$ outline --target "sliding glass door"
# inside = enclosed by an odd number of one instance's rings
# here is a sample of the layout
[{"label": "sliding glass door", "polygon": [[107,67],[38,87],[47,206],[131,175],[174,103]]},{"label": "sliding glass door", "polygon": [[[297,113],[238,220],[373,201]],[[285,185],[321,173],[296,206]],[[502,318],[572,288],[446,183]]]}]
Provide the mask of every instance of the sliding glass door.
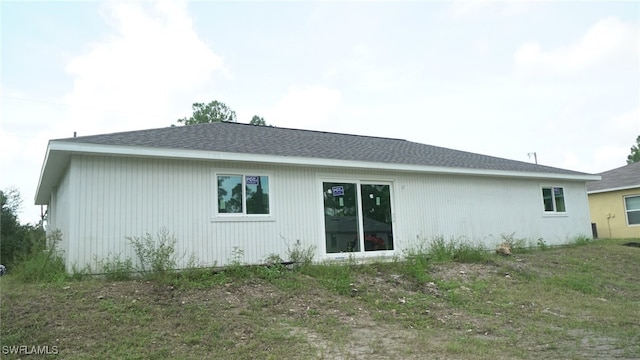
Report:
[{"label": "sliding glass door", "polygon": [[388,250],[393,250],[394,246],[393,241],[392,214],[391,208],[390,185],[386,184],[361,183],[356,182],[323,182],[324,220],[325,228],[326,253],[358,252],[366,252]]}]

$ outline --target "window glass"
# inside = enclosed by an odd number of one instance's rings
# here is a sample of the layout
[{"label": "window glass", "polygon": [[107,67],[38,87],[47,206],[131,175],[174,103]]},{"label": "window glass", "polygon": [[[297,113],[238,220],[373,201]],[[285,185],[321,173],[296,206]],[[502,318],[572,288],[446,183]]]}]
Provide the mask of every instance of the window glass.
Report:
[{"label": "window glass", "polygon": [[393,250],[392,211],[391,212],[390,185],[381,185],[365,184],[361,186],[361,205],[363,216],[364,246],[365,251]]},{"label": "window glass", "polygon": [[542,189],[544,205],[544,210],[547,212],[553,212],[554,210],[552,194],[552,189],[550,188],[544,188]]},{"label": "window glass", "polygon": [[625,204],[627,215],[627,221],[629,225],[640,225],[640,196],[635,196],[631,197],[625,197]]},{"label": "window glass", "polygon": [[267,176],[252,176],[246,175],[245,180],[246,204],[247,214],[269,214],[269,182]]},{"label": "window glass", "polygon": [[553,188],[555,203],[557,212],[564,212],[566,211],[565,206],[563,190],[563,188],[559,188],[555,187],[557,188]]},{"label": "window glass", "polygon": [[218,213],[243,213],[242,187],[242,175],[221,175],[217,177],[218,189]]},{"label": "window glass", "polygon": [[544,212],[566,212],[565,201],[564,196],[564,192],[562,187],[548,187],[546,188],[542,188],[543,201],[544,207]]},{"label": "window glass", "polygon": [[360,252],[359,239],[357,189],[356,184],[350,183],[343,183],[323,182],[324,211],[325,217],[326,253],[355,252]]}]

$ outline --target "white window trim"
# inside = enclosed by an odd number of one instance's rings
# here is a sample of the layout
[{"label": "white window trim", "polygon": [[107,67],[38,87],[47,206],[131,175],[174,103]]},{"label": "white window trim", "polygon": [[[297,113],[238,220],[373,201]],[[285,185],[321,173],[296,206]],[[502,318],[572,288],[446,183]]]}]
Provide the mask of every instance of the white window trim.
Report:
[{"label": "white window trim", "polygon": [[628,213],[630,211],[640,211],[640,210],[629,210],[627,209],[626,200],[628,198],[632,198],[636,197],[640,198],[640,194],[634,194],[630,195],[627,195],[623,196],[623,204],[625,211],[625,220],[628,227],[639,227],[640,225],[640,224],[629,224],[629,220]]},{"label": "white window trim", "polygon": [[[276,219],[274,214],[273,189],[273,185],[272,184],[274,177],[272,173],[263,171],[253,171],[249,169],[221,169],[213,172],[213,189],[213,215],[210,222],[274,222]],[[242,176],[243,182],[242,190],[243,202],[243,211],[246,212],[246,193],[245,182],[246,176],[266,176],[269,180],[269,214],[257,214],[235,213],[218,213],[218,189],[217,182],[218,176],[234,176],[232,175]]]},{"label": "white window trim", "polygon": [[[567,203],[567,197],[566,190],[565,186],[555,185],[550,185],[544,184],[540,185],[540,189],[539,193],[541,197],[542,203],[541,202],[543,217],[567,217],[569,213]],[[565,207],[565,212],[558,212],[557,209],[555,197],[553,191],[554,188],[561,188],[563,192],[564,203]],[[552,211],[546,211],[544,205],[544,198],[543,189],[547,189],[550,188],[552,193],[552,198],[554,210]]]},{"label": "white window trim", "polygon": [[[336,177],[334,173],[330,175],[317,175],[317,184],[316,188],[318,202],[317,208],[321,210],[319,213],[320,229],[320,243],[319,248],[322,258],[328,260],[345,260],[352,256],[355,258],[378,258],[392,256],[396,254],[398,250],[397,237],[395,194],[395,179],[391,178],[370,176],[354,177]],[[338,253],[326,253],[326,241],[324,211],[323,182],[348,183],[356,184],[357,192],[357,201],[360,208],[361,200],[361,194],[360,185],[390,185],[390,199],[392,215],[392,224],[394,239],[393,250],[366,251]],[[360,235],[363,231],[362,227],[363,215],[359,207],[358,216],[358,231]]]}]

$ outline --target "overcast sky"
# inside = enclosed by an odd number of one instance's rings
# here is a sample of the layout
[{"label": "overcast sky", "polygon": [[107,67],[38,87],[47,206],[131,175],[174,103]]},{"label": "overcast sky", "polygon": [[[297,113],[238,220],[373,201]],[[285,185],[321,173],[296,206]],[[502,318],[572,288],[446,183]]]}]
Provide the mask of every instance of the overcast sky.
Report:
[{"label": "overcast sky", "polygon": [[37,222],[40,208],[32,205],[48,139],[103,133],[170,126],[180,117],[190,116],[192,102],[222,101],[237,112],[239,122],[248,122],[256,113],[275,126],[397,138],[523,161],[534,161],[527,154],[535,152],[541,164],[590,173],[596,173],[622,166],[640,130],[639,2],[305,2],[143,2],[121,1],[99,2],[0,2],[1,40],[0,189],[18,187],[24,200],[20,221]]}]

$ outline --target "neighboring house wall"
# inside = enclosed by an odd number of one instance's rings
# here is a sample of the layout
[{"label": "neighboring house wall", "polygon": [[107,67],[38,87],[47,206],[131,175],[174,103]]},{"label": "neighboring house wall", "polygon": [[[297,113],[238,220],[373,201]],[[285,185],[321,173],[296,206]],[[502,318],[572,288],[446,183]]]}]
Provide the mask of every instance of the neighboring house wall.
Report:
[{"label": "neighboring house wall", "polygon": [[640,196],[640,188],[617,191],[594,193],[588,195],[591,217],[591,221],[596,224],[599,239],[600,238],[640,238],[640,225],[628,225],[627,216],[625,209],[625,197],[630,196]]},{"label": "neighboring house wall", "polygon": [[[390,172],[221,162],[73,155],[69,169],[50,202],[50,229],[59,228],[63,233],[67,269],[91,265],[96,271],[94,259],[112,255],[135,258],[133,250],[125,237],[155,235],[164,227],[179,240],[175,251],[181,257],[180,266],[186,265],[192,253],[205,265],[223,265],[232,260],[235,246],[244,252],[243,262],[258,263],[271,254],[277,254],[286,260],[287,248],[299,241],[303,247],[316,247],[316,259],[325,259],[324,245],[325,237],[322,190],[322,182],[327,180],[380,181],[391,184],[391,196],[395,254],[402,255],[404,250],[416,245],[418,241],[432,241],[436,236],[480,243],[490,249],[510,234],[534,243],[541,237],[548,245],[566,243],[576,236],[590,235],[589,214],[584,182],[559,181]],[[216,173],[242,173],[246,175],[269,175],[271,215],[260,219],[236,218],[232,220],[216,215]],[[563,186],[567,213],[557,215],[543,213],[541,186]],[[367,255],[382,255],[375,252]]]}]

